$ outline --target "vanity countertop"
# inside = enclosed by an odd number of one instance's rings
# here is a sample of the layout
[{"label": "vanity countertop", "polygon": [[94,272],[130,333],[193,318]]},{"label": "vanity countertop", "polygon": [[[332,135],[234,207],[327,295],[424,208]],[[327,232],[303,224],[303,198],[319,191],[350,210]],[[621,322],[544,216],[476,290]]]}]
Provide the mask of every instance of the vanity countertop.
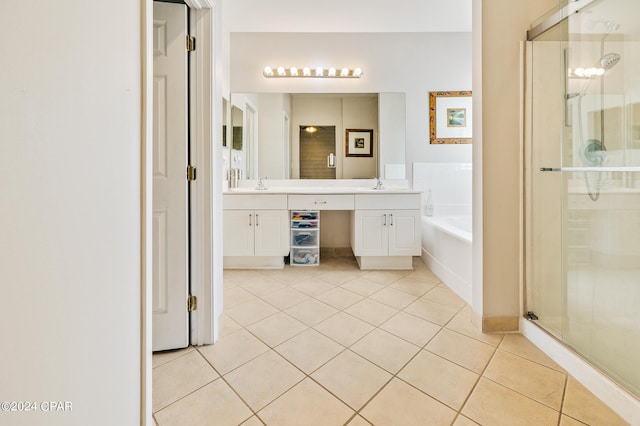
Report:
[{"label": "vanity countertop", "polygon": [[267,187],[266,189],[246,188],[241,188],[228,189],[224,191],[224,195],[239,195],[280,194],[308,194],[312,195],[319,194],[325,194],[329,195],[336,194],[407,194],[420,193],[422,192],[406,188],[394,188],[374,189],[371,187]]},{"label": "vanity countertop", "polygon": [[350,195],[365,194],[369,195],[380,194],[418,194],[422,192],[410,188],[407,180],[398,180],[386,179],[381,181],[384,189],[375,189],[378,179],[338,179],[329,181],[325,179],[307,179],[303,180],[291,179],[285,180],[263,179],[262,183],[265,189],[257,189],[260,185],[260,180],[241,180],[238,188],[225,188],[223,195],[258,195],[262,194],[307,195]]}]

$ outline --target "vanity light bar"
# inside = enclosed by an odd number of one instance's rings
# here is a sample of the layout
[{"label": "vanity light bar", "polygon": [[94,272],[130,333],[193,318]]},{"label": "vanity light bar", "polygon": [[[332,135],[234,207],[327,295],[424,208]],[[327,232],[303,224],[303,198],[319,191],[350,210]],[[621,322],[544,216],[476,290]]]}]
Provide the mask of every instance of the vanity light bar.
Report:
[{"label": "vanity light bar", "polygon": [[263,76],[266,78],[360,78],[364,75],[360,68],[351,68],[345,67],[341,68],[335,67],[330,67],[326,68],[322,67],[318,67],[314,68],[306,67],[299,68],[295,67],[286,68],[281,66],[275,67],[266,66],[263,70]]},{"label": "vanity light bar", "polygon": [[606,70],[602,67],[598,67],[584,68],[580,67],[573,70],[569,69],[568,74],[568,78],[577,78],[588,79],[595,76],[600,76],[604,75]]}]

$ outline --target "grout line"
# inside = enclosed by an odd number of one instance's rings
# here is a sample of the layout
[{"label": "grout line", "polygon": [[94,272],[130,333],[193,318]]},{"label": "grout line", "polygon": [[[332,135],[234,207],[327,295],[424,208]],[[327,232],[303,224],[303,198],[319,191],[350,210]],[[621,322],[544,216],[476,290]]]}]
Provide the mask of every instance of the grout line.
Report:
[{"label": "grout line", "polygon": [[155,418],[155,414],[159,413],[162,411],[183,400],[189,396],[195,393],[214,382],[220,378],[222,376],[219,376],[209,382],[208,382],[188,393],[182,396],[181,397],[165,406],[164,406],[153,413],[153,414]]},{"label": "grout line", "polygon": [[509,350],[501,347],[499,347],[499,349],[510,354],[531,362],[543,367],[547,368],[555,372],[567,375],[569,374],[563,369],[559,370],[555,368],[549,366],[528,357]]},{"label": "grout line", "polygon": [[558,414],[562,414],[561,409],[559,410],[554,408],[527,395],[526,395],[519,391],[511,388],[508,386],[498,382],[488,377],[482,376],[485,380],[489,381],[497,385],[513,392],[529,400],[545,407],[558,413]]},{"label": "grout line", "polygon": [[209,361],[200,351],[196,348],[200,354],[211,367],[215,371],[219,374],[219,378],[233,391],[236,395],[248,408],[252,412],[252,416],[244,420],[243,419],[243,423],[254,415],[258,416],[253,409],[236,390],[226,379]]},{"label": "grout line", "polygon": [[[221,376],[219,374],[202,354],[194,347],[195,350],[187,352],[188,355],[192,352],[196,352],[207,364],[209,364],[219,377],[217,377],[210,381],[183,395],[174,401],[171,402],[152,413],[154,415],[166,409],[172,405],[184,399],[194,393],[214,382]],[[169,362],[174,361],[182,357],[182,356],[170,361]],[[162,364],[165,365],[167,364]]]},{"label": "grout line", "polygon": [[[172,350],[176,352],[180,351],[184,351],[185,352],[171,359],[153,367],[152,366],[152,370],[154,370],[165,365],[182,357],[188,354],[194,350],[195,350],[195,346],[190,345],[186,348],[182,348],[174,350]],[[167,351],[162,351],[158,353],[168,353],[173,351],[171,350]],[[191,350],[187,349],[191,348]]]},{"label": "grout line", "polygon": [[[362,416],[361,411],[379,394],[386,388],[393,379],[397,379],[409,385],[417,390],[423,394],[441,403],[442,402],[412,385],[413,384],[408,383],[401,378],[397,376],[406,366],[416,358],[428,343],[427,342],[399,369],[392,376],[372,397],[365,402],[362,407],[356,411],[356,415],[360,415],[367,421],[366,417]],[[429,341],[430,341],[440,332],[435,333]],[[383,367],[377,366],[381,369]],[[378,365],[372,362],[376,366]],[[445,403],[444,405],[448,407]],[[370,362],[372,361],[366,360]]]},{"label": "grout line", "polygon": [[[489,360],[484,367],[482,371],[478,376],[478,378],[475,383],[472,387],[460,408],[457,412],[456,419],[462,414],[463,416],[462,411],[468,402],[471,396],[476,389],[480,381],[483,377],[488,367],[491,363],[495,356],[498,350],[498,346],[493,348],[493,353]],[[473,421],[475,422],[475,419],[468,417]]]},{"label": "grout line", "polygon": [[564,383],[563,390],[560,407],[560,414],[558,420],[558,426],[561,424],[562,417],[563,413],[565,399],[567,392],[568,383],[569,379],[568,374],[565,373],[565,379]]},{"label": "grout line", "polygon": [[[440,281],[422,295],[418,296],[390,286],[403,278],[409,278],[417,281],[421,281],[421,277],[407,277],[412,272],[418,271],[414,269],[388,283],[383,284],[372,280],[368,280],[375,284],[381,286],[381,288],[368,295],[364,296],[349,289],[342,286],[348,283],[361,278],[367,280],[366,275],[375,271],[366,271],[343,283],[338,284],[323,279],[321,275],[329,272],[342,271],[342,269],[333,269],[329,268],[325,269],[304,270],[310,274],[303,274],[297,279],[291,282],[284,282],[280,281],[276,278],[272,278],[271,270],[264,272],[259,270],[255,270],[260,274],[284,285],[284,287],[274,290],[259,296],[243,288],[242,285],[250,284],[251,279],[243,281],[242,284],[234,283],[239,288],[278,310],[279,311],[275,313],[245,326],[239,323],[231,317],[228,317],[238,324],[241,328],[245,330],[253,337],[264,344],[276,355],[280,357],[303,374],[303,378],[283,392],[276,398],[258,411],[274,403],[285,395],[295,387],[308,378],[338,400],[354,411],[345,424],[345,425],[354,420],[357,416],[361,416],[361,411],[370,404],[372,400],[376,398],[395,378],[412,387],[421,393],[451,409],[456,413],[453,421],[463,416],[462,411],[483,377],[488,380],[492,380],[484,377],[486,370],[495,357],[504,339],[504,335],[495,347],[494,345],[467,335],[454,329],[447,327],[460,313],[467,305],[465,304],[442,325],[434,323],[404,310],[418,300],[422,299],[436,288],[438,288],[442,282]],[[422,351],[426,351],[478,375],[477,379],[458,411],[429,394],[419,389],[412,384],[407,382],[397,375],[406,368]],[[348,351],[374,365],[391,376],[359,409],[355,410],[348,404],[316,380],[310,376],[339,356]],[[350,349],[354,345],[361,341],[376,330],[380,330],[392,335],[420,349],[412,356],[393,374],[380,366],[376,363]],[[445,329],[449,331],[487,345],[493,349],[491,356],[480,374],[473,371],[468,368],[430,351],[426,347]],[[283,355],[278,352],[277,347],[308,331],[311,330],[340,345],[342,349],[308,374],[302,370],[295,364]],[[270,294],[286,288],[291,289],[305,295],[308,298],[293,305],[287,309],[297,305],[307,300],[314,300],[327,305],[338,311],[324,319],[317,324],[310,326],[289,314],[285,309],[281,309],[262,298]],[[306,328],[276,345],[272,346],[265,342],[247,328],[276,315],[276,314],[282,312],[305,325]],[[371,325],[373,328],[347,346],[337,341],[314,327],[334,317],[341,313],[343,313]],[[386,323],[397,316],[400,312],[439,327],[439,330],[435,333],[421,346],[414,343],[402,337],[381,328]],[[371,323],[345,311],[354,305],[361,302],[366,299],[369,299],[390,307],[396,311],[395,313],[378,325]],[[327,292],[338,288],[353,293],[359,296],[359,300],[341,309],[336,307],[318,298]],[[392,289],[414,297],[414,300],[406,306],[400,309],[394,306],[370,298],[374,295],[382,291],[387,288]],[[326,290],[314,295],[310,295],[295,288],[293,286],[301,281],[310,279],[317,278],[332,285],[332,288]],[[220,374],[204,355],[195,347],[198,352],[206,361],[219,375],[219,376],[250,410],[253,416],[264,424],[265,423],[262,419],[237,392],[225,378],[224,375]],[[358,267],[354,262],[345,262],[339,261],[339,267]],[[228,372],[227,371],[226,375],[265,354],[265,351],[257,356]],[[562,408],[564,401],[568,379],[565,372],[565,383],[561,407]],[[443,306],[451,306],[435,300],[424,299]],[[286,264],[282,272],[289,271],[293,268]],[[533,362],[535,361],[514,353],[515,355]],[[513,391],[513,390],[506,386],[497,384]],[[524,395],[528,399],[538,402]],[[551,408],[544,404],[539,403],[546,407]],[[562,410],[560,410],[560,419],[562,414]],[[370,422],[365,417],[365,421]],[[327,264],[322,265],[327,267]]]},{"label": "grout line", "polygon": [[[422,347],[414,344],[416,346],[420,348],[417,352],[404,363],[402,367],[398,369],[386,383],[368,400],[356,411],[356,415],[360,415],[368,422],[368,421],[365,417],[361,415],[361,412],[382,390],[386,388],[393,379],[399,380],[415,389],[426,396],[435,400],[447,407],[451,408],[446,404],[432,396],[423,391],[412,384],[407,382],[397,375],[410,363],[424,350],[426,350],[426,346],[444,329],[445,325],[434,324],[440,327],[440,330],[437,332],[430,338],[427,341]],[[414,316],[424,321],[429,321],[419,317]],[[452,318],[456,316],[460,312],[458,311]],[[376,364],[372,362],[372,363],[380,368],[383,368]],[[396,315],[400,312],[404,312],[404,310],[400,310]],[[457,413],[453,420],[458,417]],[[385,331],[384,328],[380,330]],[[387,320],[393,318],[393,316]],[[386,372],[387,370],[382,369]],[[465,405],[463,404],[461,408]],[[405,313],[412,315],[406,312]],[[366,360],[370,362],[372,361]]]}]

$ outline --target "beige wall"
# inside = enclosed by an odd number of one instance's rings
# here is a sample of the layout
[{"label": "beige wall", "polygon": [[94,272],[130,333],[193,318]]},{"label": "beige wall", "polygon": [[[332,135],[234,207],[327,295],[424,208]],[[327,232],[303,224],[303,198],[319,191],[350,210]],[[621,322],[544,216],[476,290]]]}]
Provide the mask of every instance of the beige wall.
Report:
[{"label": "beige wall", "polygon": [[474,264],[474,288],[473,307],[476,317],[481,317],[485,329],[499,328],[517,329],[520,312],[521,248],[522,153],[521,148],[522,111],[520,61],[521,50],[520,42],[526,40],[526,31],[532,22],[558,4],[557,0],[483,0],[474,2],[474,77],[474,113],[478,118],[473,122],[482,124],[474,126],[474,255],[477,260]]},{"label": "beige wall", "polygon": [[343,137],[346,138],[345,129],[355,129],[353,130],[369,129],[373,129],[372,151],[373,157],[346,157],[346,147],[347,141],[343,138],[343,150],[338,154],[343,156],[343,178],[347,179],[352,178],[360,179],[367,178],[371,178],[379,176],[377,168],[377,161],[379,157],[378,130],[378,100],[377,95],[367,95],[363,96],[347,97],[343,98]]},{"label": "beige wall", "polygon": [[[531,119],[531,128],[536,130],[527,133],[525,141],[525,164],[532,164],[525,176],[528,192],[525,202],[527,258],[534,260],[526,265],[528,269],[525,282],[537,284],[526,286],[526,309],[534,311],[542,323],[560,332],[559,324],[563,299],[561,295],[562,287],[558,284],[562,282],[562,261],[561,220],[563,216],[561,199],[563,191],[562,177],[560,173],[539,173],[540,167],[561,167],[560,141],[570,139],[561,135],[572,128],[564,128],[564,103],[561,99],[564,88],[562,76],[564,67],[561,46],[557,41],[537,41],[527,46],[529,63],[527,70],[531,93],[527,96],[527,119]],[[566,31],[566,25],[559,25],[553,31]],[[575,105],[577,99],[568,103]],[[557,34],[558,40],[562,36]]]}]

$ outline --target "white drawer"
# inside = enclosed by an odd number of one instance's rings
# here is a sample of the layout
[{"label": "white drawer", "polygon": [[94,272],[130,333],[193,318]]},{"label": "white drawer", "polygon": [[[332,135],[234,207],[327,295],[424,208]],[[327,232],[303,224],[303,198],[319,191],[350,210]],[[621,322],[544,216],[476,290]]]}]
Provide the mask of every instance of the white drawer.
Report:
[{"label": "white drawer", "polygon": [[415,193],[411,194],[355,194],[355,209],[392,209],[397,210],[412,209],[420,209],[421,198],[419,193]]},{"label": "white drawer", "polygon": [[269,210],[278,210],[276,209],[288,210],[287,205],[287,194],[263,194],[259,195],[253,194],[223,194],[223,209],[228,210],[256,209]]},{"label": "white drawer", "polygon": [[350,194],[337,195],[325,194],[310,195],[304,194],[288,195],[288,204],[290,210],[354,210],[354,195]]}]

